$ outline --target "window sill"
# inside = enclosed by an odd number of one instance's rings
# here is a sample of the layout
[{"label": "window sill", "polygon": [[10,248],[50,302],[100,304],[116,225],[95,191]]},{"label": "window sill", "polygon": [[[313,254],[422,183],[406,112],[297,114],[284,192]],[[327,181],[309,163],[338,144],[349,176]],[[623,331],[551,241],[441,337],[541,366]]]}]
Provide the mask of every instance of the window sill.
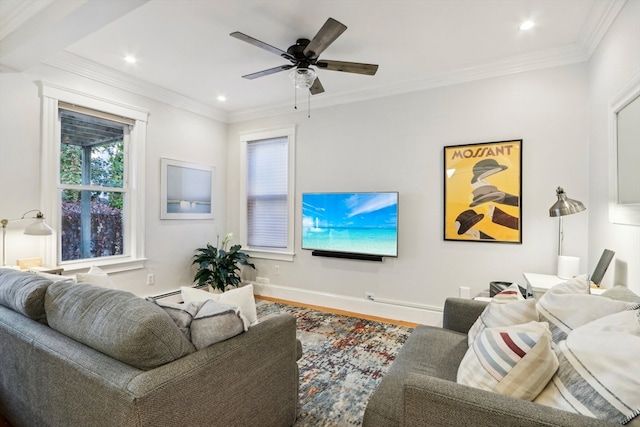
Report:
[{"label": "window sill", "polygon": [[251,257],[257,259],[268,259],[273,260],[293,262],[295,253],[289,252],[272,251],[259,248],[243,248],[242,251],[246,253]]},{"label": "window sill", "polygon": [[107,273],[113,273],[134,270],[144,268],[144,264],[147,259],[143,258],[135,259],[128,257],[121,258],[115,257],[116,258],[101,259],[97,259],[78,262],[62,262],[59,266],[63,268],[65,273],[72,273],[87,270],[92,266],[96,266],[98,267]]}]

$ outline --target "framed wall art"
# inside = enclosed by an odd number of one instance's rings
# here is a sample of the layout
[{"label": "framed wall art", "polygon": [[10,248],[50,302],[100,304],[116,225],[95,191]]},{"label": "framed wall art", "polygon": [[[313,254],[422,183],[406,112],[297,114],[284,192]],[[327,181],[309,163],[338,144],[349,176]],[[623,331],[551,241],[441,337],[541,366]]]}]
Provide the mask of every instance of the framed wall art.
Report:
[{"label": "framed wall art", "polygon": [[213,219],[213,192],[215,167],[162,158],[161,163],[161,219]]},{"label": "framed wall art", "polygon": [[483,242],[522,243],[522,140],[511,140],[444,147],[444,240]]}]

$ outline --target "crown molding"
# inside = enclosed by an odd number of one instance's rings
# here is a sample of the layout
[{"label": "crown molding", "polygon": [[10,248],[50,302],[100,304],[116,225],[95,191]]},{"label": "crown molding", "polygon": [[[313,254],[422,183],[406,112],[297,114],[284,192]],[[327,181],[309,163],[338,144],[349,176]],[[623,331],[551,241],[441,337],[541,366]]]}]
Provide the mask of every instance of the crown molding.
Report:
[{"label": "crown molding", "polygon": [[[316,109],[409,93],[490,78],[566,65],[588,61],[613,22],[628,0],[614,0],[610,2],[595,2],[587,20],[574,44],[553,49],[515,56],[496,61],[470,66],[450,73],[426,77],[360,91],[356,90],[338,95],[323,94],[321,98],[311,101],[311,108]],[[53,67],[179,108],[225,123],[237,123],[257,119],[284,115],[293,113],[291,103],[281,103],[263,107],[239,110],[227,113],[210,105],[106,67],[73,54],[64,51],[43,62]],[[306,106],[299,105],[296,112],[306,111]]]},{"label": "crown molding", "polygon": [[76,75],[154,100],[222,122],[227,123],[227,113],[211,106],[154,84],[136,78],[65,51],[63,51],[42,62],[43,64],[72,73]]},{"label": "crown molding", "polygon": [[581,30],[576,43],[589,59],[590,58],[611,25],[627,2],[627,0],[615,0],[608,2],[595,1],[593,6],[587,19]]},{"label": "crown molding", "polygon": [[[353,91],[336,95],[327,95],[320,99],[311,101],[311,108],[316,109],[398,95],[496,77],[512,74],[584,62],[589,59],[577,45],[570,45],[554,49],[517,56],[497,61],[466,67],[455,72],[400,82],[392,85],[382,86],[364,91]],[[263,108],[240,110],[228,114],[228,123],[235,123],[267,117],[272,117],[291,113],[291,103],[286,103]],[[299,105],[297,111],[306,111],[306,106]]]},{"label": "crown molding", "polygon": [[3,8],[6,8],[4,19],[0,20],[0,41],[8,35],[22,25],[29,19],[48,6],[54,0],[21,0],[23,1],[3,4]]}]

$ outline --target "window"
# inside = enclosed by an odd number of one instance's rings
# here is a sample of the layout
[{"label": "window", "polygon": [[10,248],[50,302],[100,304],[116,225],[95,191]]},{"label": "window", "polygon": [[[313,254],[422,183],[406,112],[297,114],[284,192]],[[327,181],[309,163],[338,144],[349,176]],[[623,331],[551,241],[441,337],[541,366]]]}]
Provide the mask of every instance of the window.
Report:
[{"label": "window", "polygon": [[124,176],[125,164],[125,143],[128,145],[129,126],[133,125],[133,121],[113,120],[99,117],[99,111],[85,111],[89,114],[78,112],[73,106],[59,103],[60,135],[60,159],[58,188],[60,196],[61,220],[60,261],[65,261],[105,257],[124,254],[124,219],[128,206],[129,190]]},{"label": "window", "polygon": [[95,265],[105,266],[108,271],[120,271],[143,267],[144,258],[144,159],[147,112],[70,91],[42,82],[43,121],[42,152],[42,167],[43,209],[56,230],[57,242],[45,250],[45,263],[63,266],[67,272]]},{"label": "window", "polygon": [[293,260],[294,184],[294,165],[295,155],[294,127],[289,127],[259,132],[241,134],[242,181],[241,186],[241,244],[253,257],[286,260]]}]

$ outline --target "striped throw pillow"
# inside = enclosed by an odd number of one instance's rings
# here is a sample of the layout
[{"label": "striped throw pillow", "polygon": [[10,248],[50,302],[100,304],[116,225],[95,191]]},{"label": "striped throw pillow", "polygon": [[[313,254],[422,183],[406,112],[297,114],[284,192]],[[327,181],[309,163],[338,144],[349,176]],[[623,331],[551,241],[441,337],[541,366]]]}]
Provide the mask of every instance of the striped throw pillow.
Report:
[{"label": "striped throw pillow", "polygon": [[526,323],[539,320],[536,308],[536,301],[532,299],[518,300],[514,302],[504,303],[491,302],[487,305],[482,313],[474,323],[468,333],[468,345],[471,346],[478,335],[486,328],[503,327]]},{"label": "striped throw pillow", "polygon": [[547,323],[534,321],[529,323],[497,328],[488,328],[481,332],[473,344],[467,351],[458,369],[457,382],[469,386],[495,392],[530,401],[534,399],[546,386],[555,373],[558,367],[558,360],[553,350],[551,336]]},{"label": "striped throw pillow", "polygon": [[587,275],[582,275],[574,278],[564,283],[555,286],[545,293],[538,301],[537,308],[541,321],[548,322],[555,343],[564,340],[571,331],[594,320],[615,313],[623,311],[631,307],[634,303],[614,300],[597,295],[588,294]]},{"label": "striped throw pillow", "polygon": [[575,329],[568,334],[567,339],[560,342],[556,350],[560,365],[557,372],[547,386],[534,401],[538,403],[576,413],[622,424],[626,424],[640,414],[640,309],[634,308],[598,319]]}]

